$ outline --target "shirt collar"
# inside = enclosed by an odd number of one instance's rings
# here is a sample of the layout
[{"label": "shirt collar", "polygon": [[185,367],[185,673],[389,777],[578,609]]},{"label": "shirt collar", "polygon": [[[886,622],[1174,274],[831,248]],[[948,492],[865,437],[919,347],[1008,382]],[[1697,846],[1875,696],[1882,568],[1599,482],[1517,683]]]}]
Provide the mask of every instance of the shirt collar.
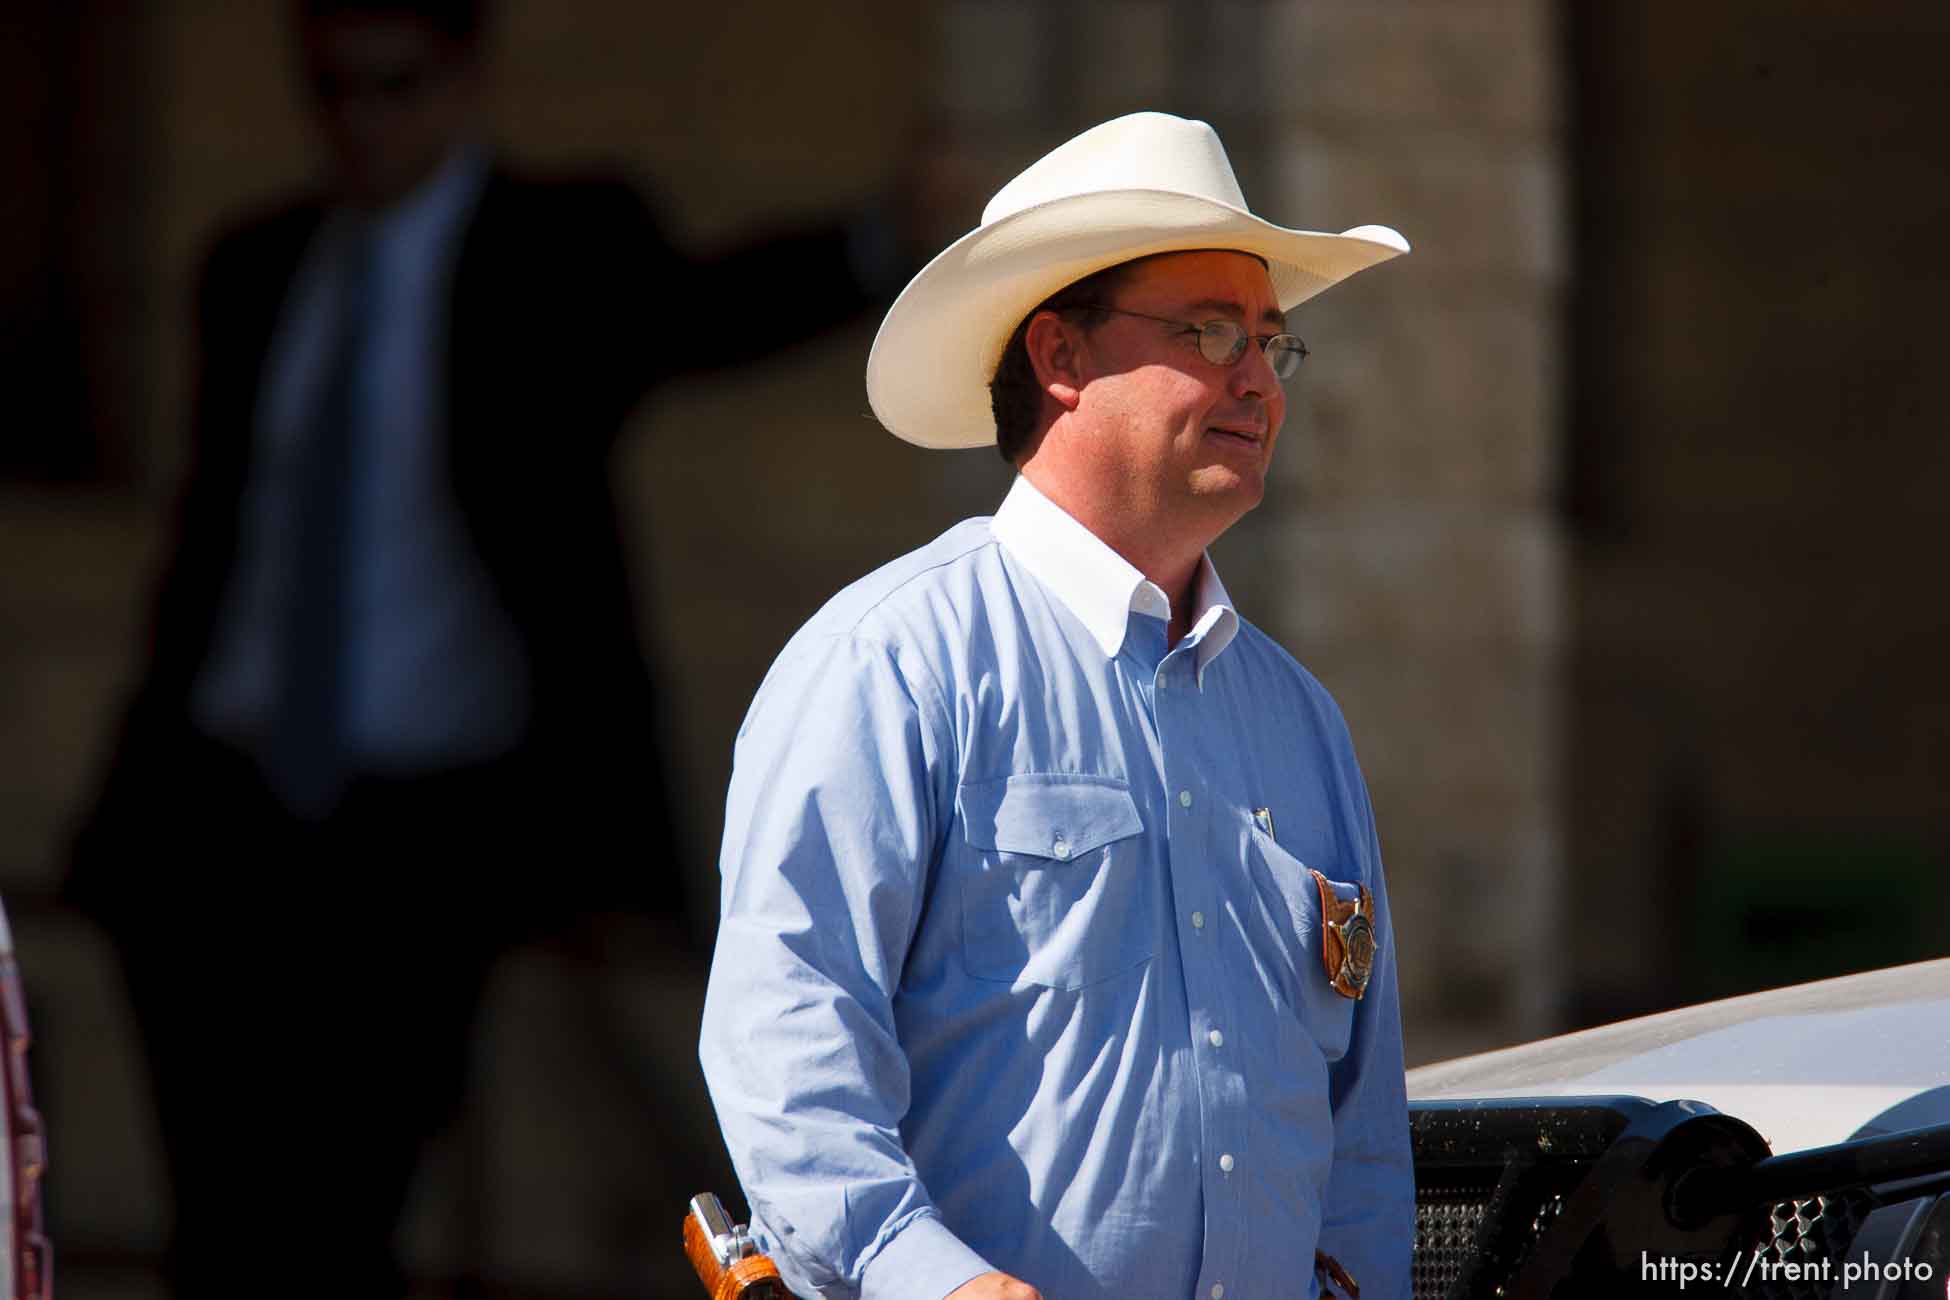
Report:
[{"label": "shirt collar", "polygon": [[[990,523],[998,543],[1082,622],[1108,658],[1116,657],[1123,645],[1131,612],[1169,619],[1171,611],[1166,593],[1073,517],[1051,501],[1025,477],[1019,475]],[[1231,642],[1237,631],[1238,617],[1208,554],[1201,556],[1188,641],[1194,646],[1201,685],[1205,667]]]}]

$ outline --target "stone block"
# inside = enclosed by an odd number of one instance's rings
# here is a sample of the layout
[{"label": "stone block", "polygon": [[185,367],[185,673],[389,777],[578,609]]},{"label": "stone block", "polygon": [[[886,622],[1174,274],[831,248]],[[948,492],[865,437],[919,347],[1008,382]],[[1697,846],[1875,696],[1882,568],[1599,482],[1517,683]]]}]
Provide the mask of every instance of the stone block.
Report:
[{"label": "stone block", "polygon": [[1559,390],[1565,361],[1555,293],[1490,277],[1430,277],[1412,256],[1366,273],[1291,314],[1290,321],[1314,351],[1297,380],[1289,384],[1290,404],[1275,471],[1311,508],[1392,499],[1524,507],[1544,503],[1554,495],[1559,449]]},{"label": "stone block", "polygon": [[674,1232],[688,1196],[710,1189],[735,1200],[737,1193],[696,1057],[705,973],[656,956],[677,949],[667,932],[620,925],[594,937],[594,952],[580,955],[541,947],[520,948],[499,963],[487,993],[475,1046],[475,1087],[464,1123],[472,1159],[425,1165],[408,1217],[409,1240],[424,1268],[450,1250],[455,1228],[441,1222],[462,1201],[470,1202],[485,1272],[516,1293],[690,1295],[697,1289]]},{"label": "stone block", "polygon": [[1407,236],[1423,274],[1441,271],[1487,271],[1559,281],[1566,273],[1565,204],[1558,151],[1552,142],[1508,138],[1440,123],[1403,130],[1322,125],[1300,114],[1270,158],[1272,183],[1266,211],[1292,216],[1309,229],[1336,230],[1372,222],[1392,226]]},{"label": "stone block", "polygon": [[158,43],[154,64],[156,214],[163,253],[173,259],[196,249],[216,215],[301,182],[315,165],[315,141],[305,117],[294,36],[284,6],[241,6],[202,3],[176,5],[154,23]]},{"label": "stone block", "polygon": [[1143,108],[1155,108],[1170,101],[1177,74],[1180,51],[1175,47],[1171,0],[1085,0],[1069,28],[1088,55],[1065,69],[1084,117],[1096,122]]},{"label": "stone block", "polygon": [[54,887],[72,821],[93,791],[96,768],[115,730],[126,685],[138,667],[139,622],[146,609],[155,521],[150,512],[76,492],[19,492],[0,500],[18,562],[0,576],[0,622],[9,632],[0,642],[0,732],[9,742],[0,749],[0,885],[13,892],[46,892]]},{"label": "stone block", "polygon": [[1555,1030],[1563,992],[1565,957],[1558,939],[1564,907],[1557,885],[1561,875],[1559,837],[1545,810],[1535,805],[1498,808],[1498,825],[1486,829],[1437,799],[1410,826],[1386,819],[1381,827],[1402,977],[1406,1037],[1413,1042],[1431,1024],[1446,1024],[1464,1032],[1467,1041],[1452,1044],[1450,1052],[1477,1050]]},{"label": "stone block", "polygon": [[1348,641],[1322,648],[1304,647],[1303,659],[1335,694],[1348,720],[1373,800],[1396,918],[1410,1039],[1420,1025],[1443,1025],[1451,1050],[1473,1050],[1552,1029],[1562,995],[1549,954],[1563,914],[1558,782],[1561,693],[1553,670],[1526,670],[1491,656],[1420,654]]},{"label": "stone block", "polygon": [[1049,17],[1045,6],[1032,0],[947,0],[940,11],[940,80],[936,90],[938,106],[970,123],[1039,114],[1048,105],[1052,52],[1047,31]]},{"label": "stone block", "polygon": [[1489,514],[1463,507],[1402,505],[1333,512],[1309,511],[1290,521],[1281,550],[1289,575],[1300,644],[1309,654],[1345,645],[1407,657],[1485,656],[1522,669],[1552,662],[1563,648],[1565,559],[1554,521],[1538,512]]},{"label": "stone block", "polygon": [[1305,118],[1383,128],[1421,125],[1519,135],[1549,134],[1561,125],[1553,7],[1540,2],[1355,3],[1349,0],[1293,0],[1270,7],[1263,50],[1268,98],[1275,110]]},{"label": "stone block", "polygon": [[1559,800],[1559,728],[1562,721],[1562,691],[1554,673],[1525,674],[1479,660],[1442,661],[1401,655],[1377,656],[1352,666],[1353,650],[1334,655],[1310,656],[1341,701],[1376,795],[1377,807],[1389,806],[1429,832],[1450,836],[1467,832],[1464,843],[1495,842],[1517,810],[1549,809]]},{"label": "stone block", "polygon": [[[1232,123],[1242,118],[1263,118],[1266,112],[1270,80],[1277,72],[1266,57],[1270,27],[1279,8],[1279,0],[1205,0],[1195,5],[1178,4],[1181,34],[1197,42],[1184,52],[1179,84],[1186,97],[1202,106],[1200,111],[1226,116]],[[1229,134],[1228,143],[1236,150],[1240,145]],[[1242,160],[1234,153],[1235,167]]]},{"label": "stone block", "polygon": [[[31,1059],[52,1162],[46,1191],[60,1251],[127,1261],[159,1258],[169,1226],[169,1193],[147,1069],[115,954],[97,927],[65,911],[15,906],[10,916],[36,1037]],[[71,1272],[62,1280],[62,1295],[90,1295],[89,1284]]]}]

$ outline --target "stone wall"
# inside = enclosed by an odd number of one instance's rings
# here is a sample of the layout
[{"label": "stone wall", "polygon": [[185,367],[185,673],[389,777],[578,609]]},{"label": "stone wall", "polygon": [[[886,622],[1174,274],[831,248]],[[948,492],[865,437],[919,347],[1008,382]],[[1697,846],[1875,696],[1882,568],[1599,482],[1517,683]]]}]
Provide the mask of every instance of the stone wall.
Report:
[{"label": "stone wall", "polygon": [[1294,415],[1289,513],[1275,531],[1291,594],[1279,623],[1346,710],[1372,787],[1396,901],[1411,1059],[1433,1059],[1549,1031],[1560,1011],[1562,856],[1560,812],[1564,571],[1554,506],[1565,276],[1562,131],[1552,5],[1514,0],[1376,5],[1331,2],[1281,5],[1269,56],[1291,61],[1273,84],[1280,142],[1273,156],[1283,209],[1328,229],[1377,220],[1399,226],[1415,252],[1300,313],[1318,353]]}]

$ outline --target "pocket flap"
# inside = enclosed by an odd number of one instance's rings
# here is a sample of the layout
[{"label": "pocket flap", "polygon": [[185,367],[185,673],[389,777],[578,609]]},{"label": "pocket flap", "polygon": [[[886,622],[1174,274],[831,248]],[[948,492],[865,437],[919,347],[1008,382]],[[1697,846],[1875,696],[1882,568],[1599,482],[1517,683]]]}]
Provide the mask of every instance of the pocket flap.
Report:
[{"label": "pocket flap", "polygon": [[1142,823],[1128,786],[1117,778],[1085,775],[1031,773],[961,786],[959,797],[967,842],[976,849],[1031,855],[1065,862],[1117,840],[1141,833]]}]

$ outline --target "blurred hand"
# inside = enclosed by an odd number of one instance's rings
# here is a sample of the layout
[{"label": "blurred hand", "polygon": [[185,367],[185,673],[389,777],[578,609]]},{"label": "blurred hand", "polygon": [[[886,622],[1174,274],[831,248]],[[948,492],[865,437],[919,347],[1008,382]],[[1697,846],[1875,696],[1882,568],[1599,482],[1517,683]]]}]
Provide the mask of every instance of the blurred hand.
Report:
[{"label": "blurred hand", "polygon": [[945,1300],[1042,1300],[1041,1293],[1028,1284],[998,1271],[980,1275],[952,1291]]}]

